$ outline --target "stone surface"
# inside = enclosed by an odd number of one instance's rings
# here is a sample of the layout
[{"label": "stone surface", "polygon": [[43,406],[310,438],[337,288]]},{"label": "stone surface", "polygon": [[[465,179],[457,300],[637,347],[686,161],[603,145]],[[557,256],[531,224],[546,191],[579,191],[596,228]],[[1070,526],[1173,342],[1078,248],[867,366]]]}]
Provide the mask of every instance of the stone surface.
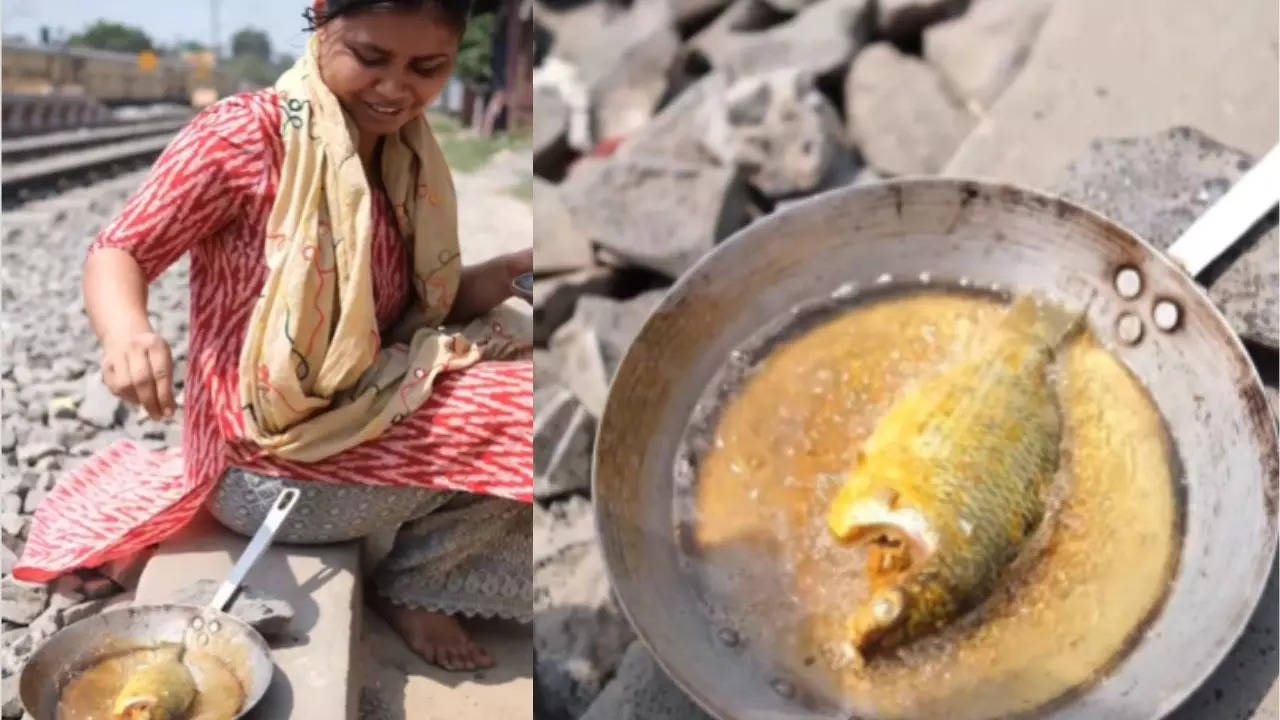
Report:
[{"label": "stone surface", "polygon": [[567,143],[569,114],[569,110],[558,89],[549,85],[544,85],[535,89],[533,126],[534,173],[542,178],[559,179],[563,174],[571,153]]},{"label": "stone surface", "polygon": [[[715,31],[705,33],[691,45],[689,58],[684,63],[730,73],[731,77],[738,78],[779,69],[794,68],[819,76],[835,72],[845,67],[871,36],[871,0],[819,0],[788,20],[763,30],[735,30],[730,22],[716,27]],[[740,18],[750,21],[752,17],[741,18],[752,12],[749,6],[736,6]]]},{"label": "stone surface", "polygon": [[742,167],[750,184],[772,199],[811,193],[833,184],[850,163],[842,125],[836,109],[816,87],[810,75],[791,69],[740,79],[728,89],[722,105],[711,116],[704,139],[707,150],[723,164]]},{"label": "stone surface", "polygon": [[[254,720],[294,717],[329,717],[353,720],[359,693],[358,677],[351,666],[358,644],[361,598],[357,546],[349,543],[321,546],[269,546],[246,579],[246,584],[288,601],[296,611],[287,642],[272,647],[272,657],[284,679],[272,683],[260,706],[249,716]],[[136,601],[141,604],[167,602],[177,590],[201,579],[224,579],[247,544],[247,539],[229,532],[203,511],[193,523],[161,545],[147,564],[137,586]]]},{"label": "stone surface", "polygon": [[674,27],[674,20],[666,0],[634,0],[631,12],[618,21],[624,25],[613,39],[622,45],[622,54],[609,69],[590,85],[594,112],[594,136],[600,140],[623,137],[639,129],[650,119],[667,89],[670,72],[680,50],[680,39]]},{"label": "stone surface", "polygon": [[[606,3],[587,3],[567,12],[539,12],[539,22],[553,29],[555,40],[550,53],[573,68],[574,82],[586,92],[592,115],[591,142],[627,134],[649,119],[667,87],[667,75],[679,49],[679,36],[675,28],[675,19],[666,0],[637,0],[628,7]],[[561,95],[573,105],[574,97]]]},{"label": "stone surface", "polygon": [[535,273],[539,274],[563,272],[588,267],[593,263],[591,240],[576,223],[566,204],[560,187],[535,177],[533,191]]},{"label": "stone surface", "polygon": [[62,609],[59,616],[59,624],[65,627],[98,613],[107,605],[107,599],[96,599],[94,600],[88,600],[66,608]]},{"label": "stone surface", "polygon": [[[243,585],[234,596],[228,611],[253,627],[268,640],[279,638],[287,632],[295,614],[294,609],[287,600],[262,592],[249,585]],[[176,590],[171,597],[173,603],[204,606],[211,602],[222,581],[205,578]]]},{"label": "stone surface", "polygon": [[1273,567],[1267,586],[1241,637],[1217,669],[1167,720],[1277,720],[1280,716],[1280,684],[1276,681],[1280,672],[1280,657],[1277,653],[1277,607],[1280,603],[1279,568]]},{"label": "stone surface", "polygon": [[579,162],[562,187],[565,201],[575,224],[592,243],[605,248],[629,263],[675,278],[685,271],[715,244],[745,222],[745,185],[736,169],[640,160],[588,158]]},{"label": "stone surface", "polygon": [[37,619],[49,605],[49,587],[42,583],[29,583],[17,580],[7,575],[2,582],[4,600],[2,614],[4,620],[21,625],[28,625]]},{"label": "stone surface", "polygon": [[963,11],[970,0],[876,0],[876,26],[881,35],[895,41],[908,41],[919,34],[928,26]]},{"label": "stone surface", "polygon": [[5,675],[2,680],[3,698],[3,703],[0,707],[0,715],[7,720],[21,718],[25,712],[18,694],[19,688],[19,674]]},{"label": "stone surface", "polygon": [[[1167,249],[1188,226],[1228,190],[1254,162],[1246,154],[1228,147],[1192,128],[1175,128],[1155,135],[1137,138],[1099,139],[1090,145],[1089,151],[1067,168],[1055,189],[1067,197],[1090,207],[1130,229],[1162,249]],[[1273,218],[1208,272],[1210,296],[1242,336],[1272,347],[1280,347],[1280,237]]]},{"label": "stone surface", "polygon": [[940,74],[954,95],[979,111],[990,107],[1022,68],[1043,22],[1051,7],[1052,0],[976,0],[964,15],[932,26],[924,31],[923,42],[924,57]]},{"label": "stone surface", "polygon": [[720,111],[724,94],[729,86],[724,73],[710,73],[687,87],[668,104],[643,128],[626,139],[616,150],[616,157],[652,161],[658,157],[695,165],[714,163],[714,157],[705,149],[705,139],[712,115]]},{"label": "stone surface", "polygon": [[582,720],[712,720],[710,716],[672,682],[658,666],[645,646],[637,639],[628,648],[615,677],[582,717]]},{"label": "stone surface", "polygon": [[534,498],[545,501],[568,493],[589,491],[591,482],[591,455],[594,437],[595,423],[589,411],[567,390],[553,385],[539,391],[535,396],[534,441]]},{"label": "stone surface", "polygon": [[1093,138],[1146,136],[1177,126],[1195,127],[1221,142],[1258,158],[1276,143],[1280,114],[1280,85],[1277,50],[1280,9],[1273,0],[1238,0],[1227,14],[1219,5],[1198,0],[1072,0],[1055,4],[1039,34],[1025,67],[948,163],[946,175],[992,178],[1048,189],[1070,161],[1084,154]]},{"label": "stone surface", "polygon": [[972,127],[973,119],[948,93],[936,71],[923,61],[902,53],[887,43],[878,43],[867,48],[854,60],[845,84],[845,106],[850,135],[868,165],[887,175],[933,174],[941,169]]},{"label": "stone surface", "polygon": [[[649,315],[664,295],[664,290],[653,290],[623,301],[595,296],[586,296],[579,299],[574,315],[568,323],[560,328],[552,338],[551,347],[561,371],[564,382],[595,417],[599,418],[602,412],[607,387],[627,350]],[[598,352],[588,352],[592,339],[598,348]]]},{"label": "stone surface", "polygon": [[80,420],[95,427],[105,429],[116,425],[122,410],[122,401],[112,393],[103,381],[100,374],[95,372],[88,375],[85,380],[84,399],[78,407],[77,414]]},{"label": "stone surface", "polygon": [[572,497],[547,509],[535,508],[534,535],[535,625],[534,685],[538,717],[552,720],[580,717],[603,687],[634,635],[613,600],[595,536],[590,502],[580,497]]},{"label": "stone surface", "polygon": [[543,277],[535,280],[534,291],[534,337],[536,345],[544,345],[549,341],[551,334],[571,316],[579,298],[586,294],[599,295],[609,295],[616,284],[617,275],[609,268],[595,267],[552,277]]}]

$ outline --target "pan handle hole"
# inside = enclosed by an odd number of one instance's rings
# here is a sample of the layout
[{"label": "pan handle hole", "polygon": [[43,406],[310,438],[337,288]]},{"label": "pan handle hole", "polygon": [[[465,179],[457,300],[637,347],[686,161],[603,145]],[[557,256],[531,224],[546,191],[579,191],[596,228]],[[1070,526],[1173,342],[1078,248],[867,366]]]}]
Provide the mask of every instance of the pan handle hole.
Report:
[{"label": "pan handle hole", "polygon": [[1144,329],[1142,321],[1140,317],[1134,313],[1130,312],[1124,312],[1117,319],[1115,328],[1118,339],[1122,342],[1129,345],[1137,344],[1141,339],[1144,333]]},{"label": "pan handle hole", "polygon": [[1169,332],[1175,329],[1179,326],[1181,319],[1181,310],[1177,303],[1171,300],[1165,299],[1161,299],[1156,302],[1153,308],[1152,315],[1153,323],[1162,331]]},{"label": "pan handle hole", "polygon": [[1122,298],[1131,299],[1138,297],[1141,293],[1143,288],[1143,282],[1141,274],[1136,268],[1126,266],[1120,268],[1116,273],[1114,280],[1115,287],[1118,293]]}]

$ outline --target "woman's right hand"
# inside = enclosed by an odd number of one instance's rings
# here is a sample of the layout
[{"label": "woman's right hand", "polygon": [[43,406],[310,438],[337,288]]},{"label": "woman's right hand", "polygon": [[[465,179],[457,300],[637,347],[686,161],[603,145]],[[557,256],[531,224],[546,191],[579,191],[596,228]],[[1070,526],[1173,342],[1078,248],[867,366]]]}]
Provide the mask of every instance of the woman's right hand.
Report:
[{"label": "woman's right hand", "polygon": [[112,392],[126,402],[143,407],[152,419],[157,420],[171,418],[176,410],[173,388],[173,363],[169,344],[159,335],[149,329],[107,338],[103,344],[102,371],[104,382]]}]

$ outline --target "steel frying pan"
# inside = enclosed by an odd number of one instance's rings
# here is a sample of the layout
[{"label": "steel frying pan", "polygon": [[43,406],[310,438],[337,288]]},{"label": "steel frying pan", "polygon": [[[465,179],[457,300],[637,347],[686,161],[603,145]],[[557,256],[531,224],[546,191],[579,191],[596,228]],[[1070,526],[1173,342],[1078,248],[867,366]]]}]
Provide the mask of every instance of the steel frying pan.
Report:
[{"label": "steel frying pan", "polygon": [[1162,608],[1129,653],[1102,679],[1039,715],[1060,720],[1161,717],[1175,709],[1214,669],[1237,639],[1260,597],[1276,554],[1277,427],[1256,372],[1232,328],[1192,279],[1276,202],[1275,188],[1280,187],[1280,151],[1274,150],[1164,254],[1116,223],[1062,199],[1015,187],[952,179],[914,179],[832,191],[809,199],[752,224],[718,246],[676,283],[648,318],[615,375],[597,437],[592,484],[597,526],[613,587],[629,620],[667,674],[710,713],[722,719],[847,718],[829,702],[800,697],[788,684],[763,681],[736,650],[719,641],[680,559],[673,505],[673,469],[679,442],[698,400],[732,350],[797,306],[825,297],[850,282],[869,287],[885,276],[908,288],[929,272],[932,288],[967,277],[975,285],[1048,295],[1085,308],[1091,328],[1102,338],[1129,337],[1115,343],[1115,353],[1147,388],[1167,425],[1181,471],[1183,529],[1180,561]]},{"label": "steel frying pan", "polygon": [[89,617],[64,628],[49,638],[32,656],[22,672],[20,680],[20,699],[35,720],[57,720],[58,704],[66,685],[77,673],[113,654],[171,643],[205,651],[215,656],[232,671],[244,691],[245,699],[235,719],[245,716],[265,695],[273,674],[273,664],[267,643],[254,628],[224,610],[239,586],[270,543],[299,498],[298,489],[284,490],[207,607],[172,604],[127,606]]}]

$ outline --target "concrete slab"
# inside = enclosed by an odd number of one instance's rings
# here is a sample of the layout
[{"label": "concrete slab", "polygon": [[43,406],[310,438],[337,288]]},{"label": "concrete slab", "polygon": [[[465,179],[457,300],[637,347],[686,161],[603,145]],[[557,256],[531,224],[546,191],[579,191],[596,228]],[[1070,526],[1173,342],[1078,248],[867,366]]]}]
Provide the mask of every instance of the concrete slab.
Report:
[{"label": "concrete slab", "polygon": [[[247,720],[283,720],[287,718],[306,718],[310,720],[355,720],[360,678],[353,675],[352,661],[359,647],[362,598],[358,546],[352,543],[323,546],[271,546],[248,576],[245,583],[291,602],[296,614],[286,642],[277,643],[272,652],[277,671],[267,694]],[[204,511],[195,521],[157,549],[143,572],[135,595],[139,603],[168,601],[175,590],[202,578],[224,578],[249,541],[225,529]]]},{"label": "concrete slab", "polygon": [[996,178],[1042,188],[1049,186],[1069,161],[1083,154],[1092,138],[1145,136],[1178,125],[1195,127],[1221,142],[1258,157],[1277,142],[1280,88],[1278,84],[1277,45],[1278,7],[1275,0],[1239,0],[1228,4],[1192,0],[1075,0],[1055,3],[1023,70],[957,152],[943,174]]},{"label": "concrete slab", "polygon": [[472,673],[451,673],[426,664],[402,642],[398,634],[373,611],[366,608],[364,618],[365,638],[360,656],[365,688],[361,700],[360,720],[488,720],[495,718],[514,720],[532,717],[532,629],[530,625],[496,620],[469,621],[467,625],[476,640],[491,652],[497,663],[493,669]]}]

